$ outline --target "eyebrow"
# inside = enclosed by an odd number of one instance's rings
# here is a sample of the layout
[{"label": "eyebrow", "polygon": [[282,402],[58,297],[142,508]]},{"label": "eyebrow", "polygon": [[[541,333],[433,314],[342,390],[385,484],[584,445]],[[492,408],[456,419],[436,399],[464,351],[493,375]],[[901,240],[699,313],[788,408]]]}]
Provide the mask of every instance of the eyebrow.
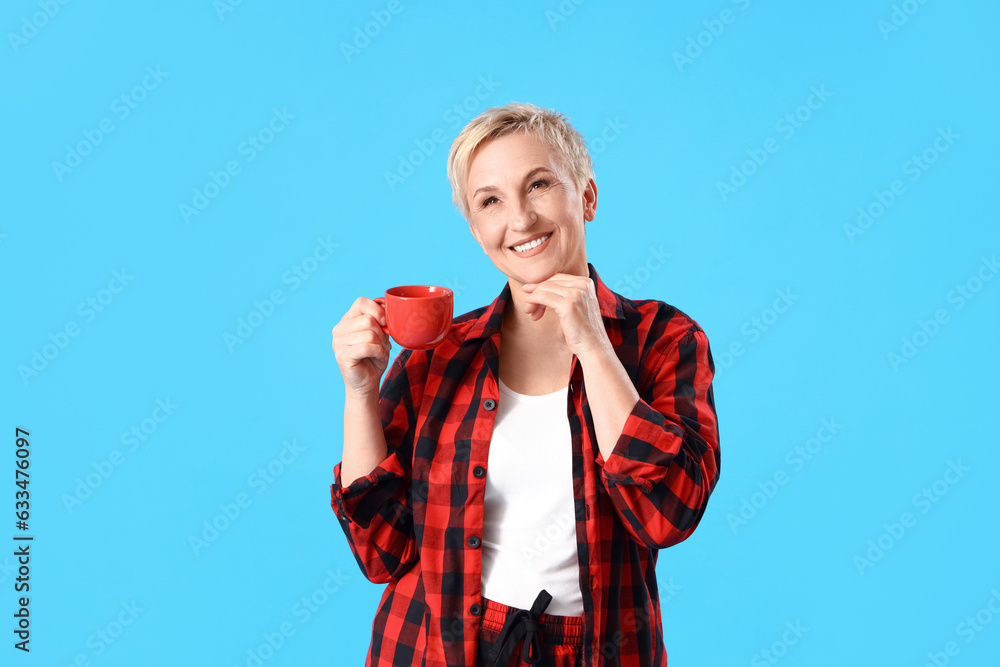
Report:
[{"label": "eyebrow", "polygon": [[[543,166],[539,166],[528,172],[523,179],[525,181],[529,180],[539,173],[544,172],[552,173],[548,167]],[[479,187],[473,195],[474,200],[480,193],[497,190],[498,188],[492,185]]]}]

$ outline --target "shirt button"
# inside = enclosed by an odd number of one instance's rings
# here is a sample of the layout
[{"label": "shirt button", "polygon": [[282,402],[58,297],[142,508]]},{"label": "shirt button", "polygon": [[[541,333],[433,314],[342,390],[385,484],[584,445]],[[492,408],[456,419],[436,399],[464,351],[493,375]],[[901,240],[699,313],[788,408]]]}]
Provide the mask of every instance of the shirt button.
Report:
[{"label": "shirt button", "polygon": [[489,411],[494,409],[496,405],[496,401],[494,399],[488,398],[484,400],[483,405],[484,408]]},{"label": "shirt button", "polygon": [[474,616],[478,616],[482,613],[482,609],[481,604],[475,603],[470,606],[470,613]]},{"label": "shirt button", "polygon": [[476,536],[470,536],[467,541],[469,546],[474,549],[479,548],[481,543],[480,538]]},{"label": "shirt button", "polygon": [[486,472],[485,468],[481,466],[475,466],[473,470],[473,475],[477,478],[481,478],[485,476]]}]

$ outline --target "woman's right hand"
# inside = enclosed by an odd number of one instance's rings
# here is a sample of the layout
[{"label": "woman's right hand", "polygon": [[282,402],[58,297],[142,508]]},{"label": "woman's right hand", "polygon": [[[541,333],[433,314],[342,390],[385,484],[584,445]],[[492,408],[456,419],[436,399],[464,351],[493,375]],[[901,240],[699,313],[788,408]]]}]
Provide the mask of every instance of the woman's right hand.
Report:
[{"label": "woman's right hand", "polygon": [[385,320],[384,307],[370,298],[362,296],[357,298],[332,331],[332,347],[345,384],[345,393],[361,396],[369,396],[378,394],[381,377],[387,366],[391,349],[391,341],[379,324]]}]

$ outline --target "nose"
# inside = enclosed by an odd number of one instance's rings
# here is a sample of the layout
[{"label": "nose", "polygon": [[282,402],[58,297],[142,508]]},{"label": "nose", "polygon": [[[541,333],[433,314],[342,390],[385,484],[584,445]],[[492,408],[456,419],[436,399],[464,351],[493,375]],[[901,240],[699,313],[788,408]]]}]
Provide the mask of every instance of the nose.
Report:
[{"label": "nose", "polygon": [[530,201],[527,197],[521,197],[515,206],[511,208],[511,218],[509,222],[510,229],[517,231],[521,231],[529,229],[537,222],[537,216]]}]

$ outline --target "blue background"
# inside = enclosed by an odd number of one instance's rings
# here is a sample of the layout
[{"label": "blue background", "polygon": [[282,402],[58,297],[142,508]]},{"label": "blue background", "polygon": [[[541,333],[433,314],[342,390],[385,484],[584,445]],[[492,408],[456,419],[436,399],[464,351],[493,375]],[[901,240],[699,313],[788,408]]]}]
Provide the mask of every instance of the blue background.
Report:
[{"label": "blue background", "polygon": [[[1000,248],[996,211],[997,4],[892,2],[532,3],[478,4],[384,3],[70,2],[11,0],[3,8],[3,211],[0,242],[4,323],[3,424],[7,432],[0,496],[8,541],[14,533],[14,428],[31,431],[31,655],[12,649],[14,558],[0,556],[1,663],[125,665],[243,665],[284,624],[293,631],[263,665],[362,665],[381,588],[362,578],[328,502],[333,465],[341,459],[343,386],[330,345],[330,331],[356,297],[410,282],[452,286],[456,315],[490,303],[506,280],[484,256],[452,203],[444,169],[449,145],[466,121],[487,107],[523,100],[564,112],[591,143],[599,192],[598,218],[588,225],[588,257],[608,285],[628,297],[661,299],[687,312],[705,328],[713,347],[723,460],[721,481],[694,537],[659,555],[665,639],[672,665],[924,665],[934,653],[951,665],[996,665],[1000,642],[997,552],[995,469],[1000,280],[988,266]],[[280,298],[238,344],[227,338],[277,289]],[[233,506],[241,513],[199,549],[190,542]],[[854,230],[860,206],[880,214]],[[811,446],[814,454],[796,464],[795,448]],[[122,434],[147,428],[137,447]],[[961,624],[980,613],[979,630]]]}]

